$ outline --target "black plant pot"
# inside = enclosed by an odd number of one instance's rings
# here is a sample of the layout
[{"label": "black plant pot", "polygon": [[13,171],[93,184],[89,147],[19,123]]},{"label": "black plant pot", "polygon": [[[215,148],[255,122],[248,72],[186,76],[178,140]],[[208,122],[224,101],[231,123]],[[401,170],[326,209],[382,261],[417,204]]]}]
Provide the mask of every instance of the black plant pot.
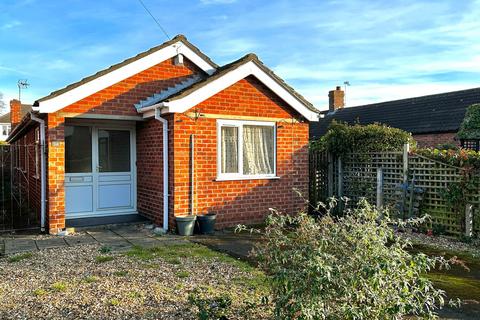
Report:
[{"label": "black plant pot", "polygon": [[194,228],[195,224],[196,216],[192,215],[188,215],[190,216],[181,216],[175,217],[177,225],[178,233],[183,236],[191,236],[193,233]]},{"label": "black plant pot", "polygon": [[203,234],[213,234],[216,220],[216,214],[213,214],[209,213],[209,214],[197,216],[197,218],[199,225],[200,233]]}]

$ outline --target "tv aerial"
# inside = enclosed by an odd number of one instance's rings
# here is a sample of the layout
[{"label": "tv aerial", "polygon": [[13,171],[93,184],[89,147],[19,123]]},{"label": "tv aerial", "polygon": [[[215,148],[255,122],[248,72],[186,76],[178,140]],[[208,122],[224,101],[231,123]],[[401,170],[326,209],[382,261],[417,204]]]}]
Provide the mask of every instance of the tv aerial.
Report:
[{"label": "tv aerial", "polygon": [[21,92],[23,89],[27,89],[30,84],[29,84],[27,79],[21,79],[17,81],[18,91],[18,100],[21,101]]}]

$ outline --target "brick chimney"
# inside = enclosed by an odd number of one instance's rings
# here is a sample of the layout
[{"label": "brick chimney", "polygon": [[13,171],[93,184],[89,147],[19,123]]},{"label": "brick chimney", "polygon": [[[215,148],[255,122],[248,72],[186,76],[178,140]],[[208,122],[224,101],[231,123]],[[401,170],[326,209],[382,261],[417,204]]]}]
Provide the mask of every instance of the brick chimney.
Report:
[{"label": "brick chimney", "polygon": [[11,126],[11,130],[13,130],[19,123],[21,119],[21,102],[18,100],[14,99],[10,101],[10,106]]},{"label": "brick chimney", "polygon": [[329,112],[332,112],[345,106],[345,94],[343,90],[342,90],[340,86],[337,86],[335,90],[333,90],[329,91]]}]

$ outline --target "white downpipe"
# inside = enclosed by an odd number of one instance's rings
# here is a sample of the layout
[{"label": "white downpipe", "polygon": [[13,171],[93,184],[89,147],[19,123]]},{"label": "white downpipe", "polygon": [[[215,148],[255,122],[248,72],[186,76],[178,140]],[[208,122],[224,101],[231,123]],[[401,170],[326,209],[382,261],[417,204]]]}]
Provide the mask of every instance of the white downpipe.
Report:
[{"label": "white downpipe", "polygon": [[45,121],[37,117],[33,114],[31,114],[31,119],[39,123],[40,125],[40,135],[41,155],[40,159],[41,167],[41,221],[41,231],[45,231],[46,213],[46,178],[47,180],[46,170],[45,135]]},{"label": "white downpipe", "polygon": [[155,119],[163,123],[163,157],[163,228],[166,233],[168,230],[169,204],[168,175],[168,167],[169,169],[168,160],[168,121],[160,116],[160,108],[155,108]]},{"label": "white downpipe", "polygon": [[192,215],[196,215],[195,208],[195,158],[194,160],[195,154],[195,135],[191,134],[190,138],[191,150],[191,164],[190,162],[191,169],[190,167],[191,172],[191,176],[190,197],[190,206],[191,210],[190,214]]}]

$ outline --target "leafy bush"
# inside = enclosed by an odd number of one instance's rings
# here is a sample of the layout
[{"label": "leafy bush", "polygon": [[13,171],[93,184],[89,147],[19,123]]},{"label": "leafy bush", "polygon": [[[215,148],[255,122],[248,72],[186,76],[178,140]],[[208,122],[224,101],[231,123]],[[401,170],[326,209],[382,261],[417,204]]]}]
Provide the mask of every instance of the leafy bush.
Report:
[{"label": "leafy bush", "polygon": [[436,146],[435,149],[444,150],[459,150],[460,148],[459,146],[454,143],[450,142],[443,142],[445,143],[441,143]]},{"label": "leafy bush", "polygon": [[454,166],[475,170],[480,170],[480,153],[473,150],[461,149],[451,150],[443,150],[428,148],[422,148],[413,150],[416,154],[432,159]]},{"label": "leafy bush", "polygon": [[356,209],[348,210],[343,217],[333,218],[328,207],[326,214],[316,219],[304,213],[293,216],[280,214],[275,212],[267,218],[267,224],[264,233],[266,241],[258,246],[254,253],[261,267],[268,273],[272,299],[275,306],[275,315],[278,319],[399,319],[406,315],[415,315],[430,319],[436,317],[435,310],[444,305],[444,292],[434,288],[430,280],[425,277],[425,273],[437,266],[448,267],[448,262],[441,258],[431,258],[423,254],[412,254],[405,250],[409,244],[396,236],[390,225],[393,221],[387,215],[379,220],[379,213],[363,200]]},{"label": "leafy bush", "polygon": [[379,151],[389,151],[402,150],[404,143],[416,144],[410,133],[396,128],[392,128],[385,125],[379,124],[359,125],[361,124],[350,125],[340,122],[332,121],[326,134],[321,138],[311,143],[311,149],[321,150],[325,149],[339,156],[351,152],[356,152],[361,153]]},{"label": "leafy bush", "polygon": [[457,135],[461,139],[480,139],[480,104],[474,104],[469,106],[467,110],[463,121],[460,127],[460,129]]}]

